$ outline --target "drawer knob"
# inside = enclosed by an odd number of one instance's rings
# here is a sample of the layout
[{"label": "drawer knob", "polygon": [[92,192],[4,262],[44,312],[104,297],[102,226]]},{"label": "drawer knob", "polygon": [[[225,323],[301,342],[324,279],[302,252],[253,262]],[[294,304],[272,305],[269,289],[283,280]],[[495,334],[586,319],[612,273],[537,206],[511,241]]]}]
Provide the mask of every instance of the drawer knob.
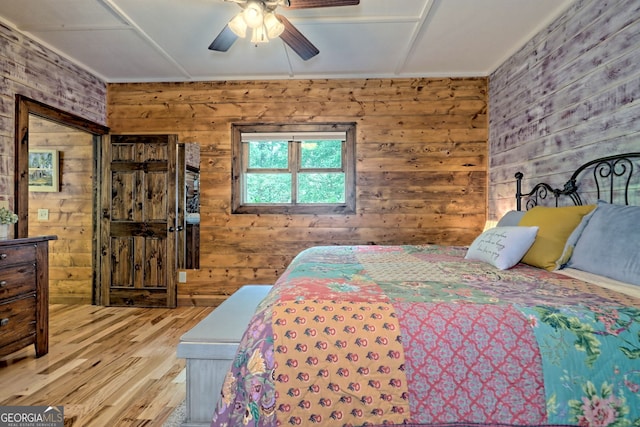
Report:
[{"label": "drawer knob", "polygon": [[2,253],[1,255],[0,253],[0,260],[3,260],[7,258],[7,254],[6,253]]},{"label": "drawer knob", "polygon": [[5,318],[0,320],[0,327],[5,326],[9,323],[9,318]]},{"label": "drawer knob", "polygon": [[0,288],[3,288],[7,286],[7,281],[5,280],[1,280],[0,283]]}]

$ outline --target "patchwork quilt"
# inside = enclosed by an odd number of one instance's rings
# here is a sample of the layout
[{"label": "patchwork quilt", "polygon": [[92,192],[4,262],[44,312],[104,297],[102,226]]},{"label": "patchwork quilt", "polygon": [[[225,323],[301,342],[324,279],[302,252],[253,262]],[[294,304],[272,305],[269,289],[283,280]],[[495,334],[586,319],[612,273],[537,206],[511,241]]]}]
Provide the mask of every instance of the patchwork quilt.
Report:
[{"label": "patchwork quilt", "polygon": [[346,246],[318,247],[305,250],[295,258],[257,310],[241,342],[231,370],[227,373],[211,426],[443,426],[640,426],[640,300],[559,274],[521,264],[504,272],[482,262],[465,260],[466,247],[424,246]]}]

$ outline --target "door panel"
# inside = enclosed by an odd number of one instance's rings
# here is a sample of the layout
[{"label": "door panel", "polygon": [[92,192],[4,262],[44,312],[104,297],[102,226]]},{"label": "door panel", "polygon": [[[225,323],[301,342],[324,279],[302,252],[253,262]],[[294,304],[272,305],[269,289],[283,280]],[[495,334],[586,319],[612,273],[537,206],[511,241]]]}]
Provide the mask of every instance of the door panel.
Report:
[{"label": "door panel", "polygon": [[111,241],[112,254],[111,259],[111,287],[128,288],[132,288],[134,285],[133,274],[133,238],[112,238]]},{"label": "door panel", "polygon": [[167,172],[163,171],[161,172],[148,172],[146,175],[146,205],[147,209],[144,211],[145,221],[159,221],[166,220],[168,214],[167,210],[166,189],[168,185]]},{"label": "door panel", "polygon": [[111,135],[103,145],[103,160],[102,241],[102,292],[104,305],[121,306],[176,307],[176,236],[175,230],[176,210],[176,149],[177,137],[173,135]]}]

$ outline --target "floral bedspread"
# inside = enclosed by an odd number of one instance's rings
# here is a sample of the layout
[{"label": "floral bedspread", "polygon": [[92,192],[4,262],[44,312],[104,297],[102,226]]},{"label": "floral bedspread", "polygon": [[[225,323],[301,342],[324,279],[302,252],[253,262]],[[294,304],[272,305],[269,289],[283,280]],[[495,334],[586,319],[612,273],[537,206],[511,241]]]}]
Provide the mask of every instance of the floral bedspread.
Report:
[{"label": "floral bedspread", "polygon": [[452,426],[545,426],[568,425],[591,426],[640,426],[640,300],[558,274],[520,264],[504,272],[480,262],[464,260],[465,247],[423,246],[337,246],[308,248],[297,256],[260,305],[244,336],[214,412],[212,426]]}]

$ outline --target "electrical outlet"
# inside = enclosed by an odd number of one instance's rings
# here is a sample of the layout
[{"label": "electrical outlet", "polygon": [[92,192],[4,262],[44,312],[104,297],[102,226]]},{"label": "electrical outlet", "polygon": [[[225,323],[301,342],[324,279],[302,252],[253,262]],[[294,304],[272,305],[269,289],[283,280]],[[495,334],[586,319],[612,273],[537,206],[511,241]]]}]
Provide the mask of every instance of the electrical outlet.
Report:
[{"label": "electrical outlet", "polygon": [[37,219],[41,221],[48,221],[49,219],[49,210],[47,209],[38,209]]},{"label": "electrical outlet", "polygon": [[187,275],[186,271],[179,271],[178,274],[178,282],[181,283],[186,283],[187,281]]}]

